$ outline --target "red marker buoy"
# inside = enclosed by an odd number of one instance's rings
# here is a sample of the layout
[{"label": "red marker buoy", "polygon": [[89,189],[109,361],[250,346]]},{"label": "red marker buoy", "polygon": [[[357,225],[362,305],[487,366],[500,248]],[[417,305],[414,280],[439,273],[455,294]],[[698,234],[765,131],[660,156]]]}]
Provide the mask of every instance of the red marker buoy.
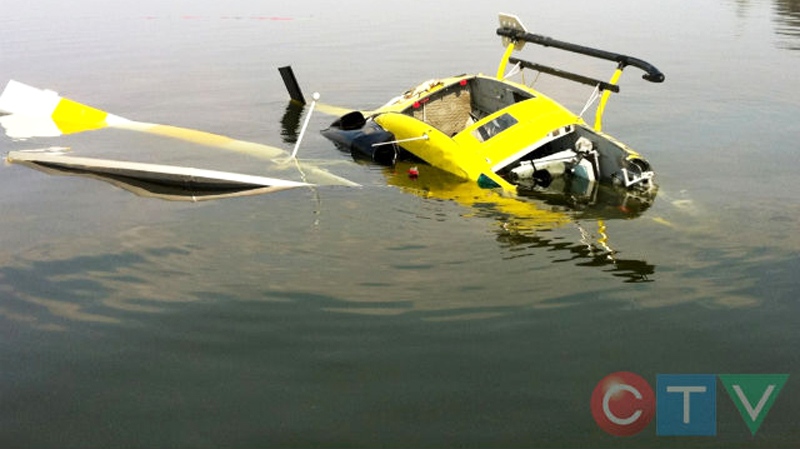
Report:
[{"label": "red marker buoy", "polygon": [[409,167],[408,174],[409,178],[413,179],[417,179],[419,175],[419,171],[417,167],[415,166],[410,168]]}]

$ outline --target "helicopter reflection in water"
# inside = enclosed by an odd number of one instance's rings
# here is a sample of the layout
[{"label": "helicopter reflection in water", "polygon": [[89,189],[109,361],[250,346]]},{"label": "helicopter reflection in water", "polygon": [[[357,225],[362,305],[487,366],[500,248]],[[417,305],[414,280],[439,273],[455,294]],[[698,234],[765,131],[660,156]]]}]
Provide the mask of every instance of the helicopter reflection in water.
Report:
[{"label": "helicopter reflection in water", "polygon": [[[643,260],[617,258],[617,251],[610,247],[607,220],[632,219],[643,214],[655,200],[656,190],[637,192],[594,183],[579,185],[557,180],[545,188],[532,188],[515,197],[503,196],[491,190],[482,189],[474,183],[466,181],[430,166],[400,161],[394,167],[386,167],[383,171],[389,185],[399,187],[405,192],[432,199],[451,200],[472,210],[472,216],[490,218],[499,222],[497,242],[510,249],[525,248],[564,252],[566,257],[556,258],[554,262],[576,262],[578,266],[609,267],[612,275],[624,278],[626,282],[648,282],[656,267]],[[569,226],[576,227],[580,237],[578,242],[568,242],[561,238],[550,238],[540,232]],[[597,229],[592,233],[586,223],[590,223]]]}]

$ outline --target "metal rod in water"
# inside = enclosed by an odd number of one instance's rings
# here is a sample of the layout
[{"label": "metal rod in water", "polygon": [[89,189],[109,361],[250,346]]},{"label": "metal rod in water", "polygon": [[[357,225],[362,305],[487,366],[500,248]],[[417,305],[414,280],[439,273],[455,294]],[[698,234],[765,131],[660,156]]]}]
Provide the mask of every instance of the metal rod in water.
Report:
[{"label": "metal rod in water", "polygon": [[396,140],[385,142],[381,142],[372,144],[372,147],[394,144],[413,141],[422,140],[428,140],[429,138],[428,134],[423,134],[422,136],[403,139]]},{"label": "metal rod in water", "polygon": [[320,94],[318,92],[314,92],[312,96],[313,100],[312,101],[307,115],[306,116],[295,146],[290,156],[290,160],[296,158],[296,154],[297,154],[304,135],[309,123],[312,114],[317,101],[320,97]]}]

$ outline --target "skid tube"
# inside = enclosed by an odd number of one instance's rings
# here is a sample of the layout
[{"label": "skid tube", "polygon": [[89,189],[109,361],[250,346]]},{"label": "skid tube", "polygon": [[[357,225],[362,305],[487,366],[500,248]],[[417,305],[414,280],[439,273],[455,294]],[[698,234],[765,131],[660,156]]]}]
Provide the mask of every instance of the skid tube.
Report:
[{"label": "skid tube", "polygon": [[665,79],[664,74],[651,64],[638,58],[558,40],[549,37],[526,32],[522,30],[507,28],[497,28],[497,34],[515,41],[522,41],[544,46],[556,48],[601,59],[617,62],[620,69],[630,66],[636,67],[646,72],[643,76],[645,80],[656,83],[662,83]]}]

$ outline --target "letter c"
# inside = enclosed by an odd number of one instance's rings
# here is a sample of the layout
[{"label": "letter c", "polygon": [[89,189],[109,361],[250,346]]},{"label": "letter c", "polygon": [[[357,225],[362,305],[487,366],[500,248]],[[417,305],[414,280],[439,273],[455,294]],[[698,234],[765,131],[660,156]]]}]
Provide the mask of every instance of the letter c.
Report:
[{"label": "letter c", "polygon": [[621,418],[614,415],[610,409],[609,404],[611,397],[621,391],[626,391],[632,393],[637,399],[642,400],[642,394],[635,388],[626,384],[615,384],[608,389],[603,397],[602,405],[605,416],[613,423],[619,425],[629,425],[638,420],[642,414],[642,410],[638,409],[630,416],[626,418]]}]

